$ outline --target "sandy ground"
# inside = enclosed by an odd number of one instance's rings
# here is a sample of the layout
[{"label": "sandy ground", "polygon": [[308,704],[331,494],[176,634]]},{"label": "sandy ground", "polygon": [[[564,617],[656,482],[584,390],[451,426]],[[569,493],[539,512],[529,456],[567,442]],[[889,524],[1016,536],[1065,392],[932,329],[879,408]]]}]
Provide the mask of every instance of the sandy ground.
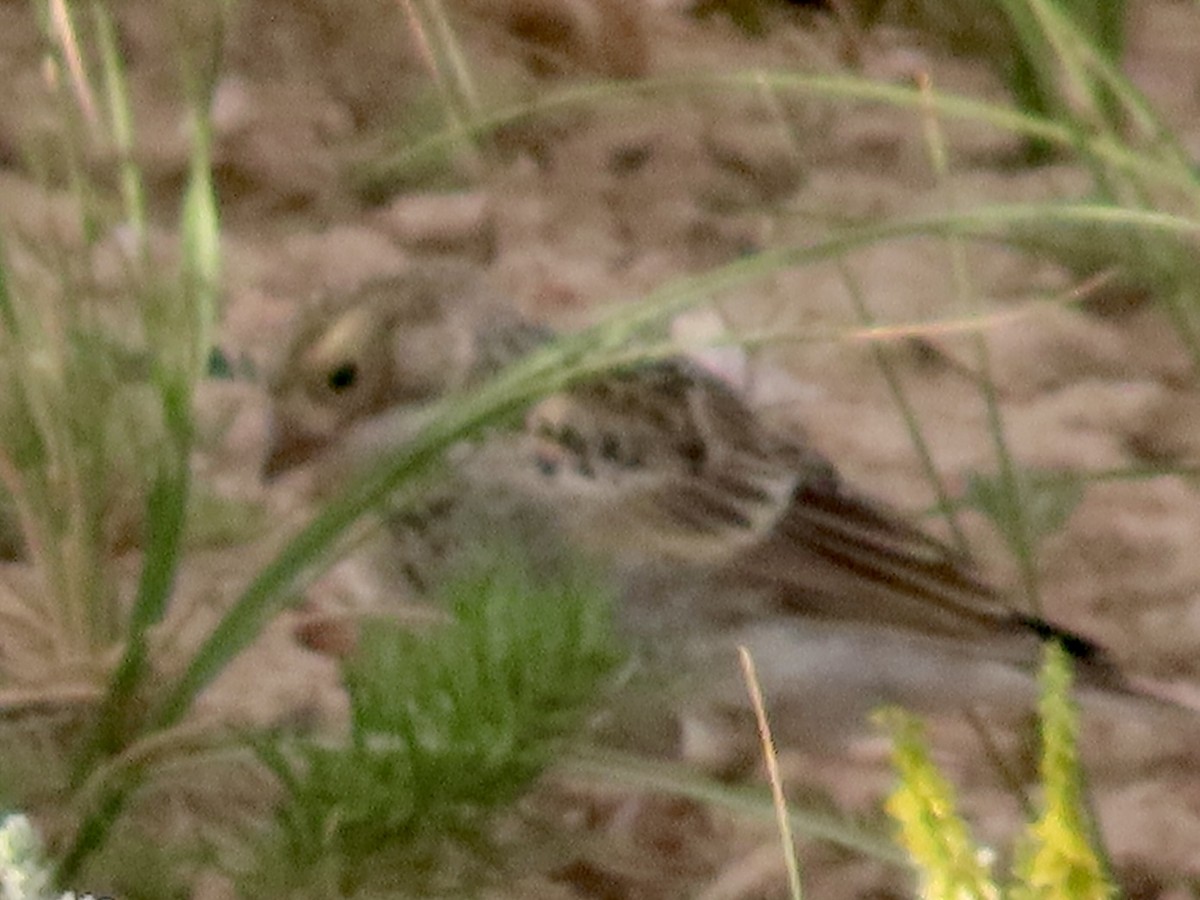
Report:
[{"label": "sandy ground", "polygon": [[[223,206],[227,301],[219,339],[226,352],[268,371],[293,312],[319,290],[341,290],[435,252],[473,259],[530,314],[569,326],[668,281],[759,249],[821,240],[835,223],[935,212],[987,202],[1082,196],[1086,175],[1065,165],[1029,169],[1011,165],[1018,148],[1012,137],[963,123],[947,124],[953,172],[939,179],[932,171],[916,113],[751,91],[615,100],[506,129],[483,159],[460,158],[450,177],[367,192],[345,174],[387,126],[431,116],[437,102],[399,3],[243,3],[229,35],[216,102],[216,168]],[[1191,461],[1200,447],[1200,402],[1184,349],[1155,304],[1135,304],[1113,316],[1041,299],[1065,296],[1080,277],[1055,264],[996,247],[972,247],[969,276],[987,311],[1003,316],[989,331],[992,366],[1013,454],[1029,468],[1086,472]],[[842,72],[851,63],[874,77],[903,82],[922,69],[942,88],[1000,101],[1005,92],[986,65],[900,28],[879,28],[855,46],[822,15],[778,9],[765,39],[750,39],[719,15],[699,21],[668,2],[638,6],[579,0],[458,0],[452,8],[486,103],[513,102],[583,79],[779,67]],[[1121,660],[1147,676],[1200,684],[1199,503],[1189,479],[1164,476],[1095,482],[1039,555],[1046,610],[1054,619],[1106,643]],[[565,785],[545,801],[580,833],[579,858],[513,888],[512,897],[775,897],[784,884],[768,828],[674,801],[632,801],[629,793]],[[1200,868],[1200,786],[1186,728],[1164,734],[1155,721],[1102,712],[1085,737],[1106,841],[1131,897],[1185,897]],[[850,479],[904,509],[925,510],[933,498],[869,344],[827,340],[776,347],[754,361],[789,372],[803,388],[759,400],[803,425]],[[946,483],[961,489],[971,474],[995,469],[969,341],[941,335],[882,348],[901,376]],[[296,613],[286,613],[205,697],[204,710],[235,722],[335,721],[342,706],[333,663],[295,643]],[[175,90],[177,62],[156,4],[128,3],[119,17],[152,201],[166,234],[186,169],[186,132]],[[15,100],[0,107],[0,208],[30,234],[49,225],[55,201],[40,200],[21,149],[51,128],[36,40],[24,5],[0,3],[0,75]],[[1124,66],[1187,146],[1200,147],[1196,7],[1172,0],[1139,3]],[[956,316],[960,310],[948,246],[940,240],[914,239],[858,251],[846,260],[850,278],[880,323],[902,323]],[[738,327],[810,334],[858,326],[845,268],[826,263],[790,270],[722,299],[722,313]],[[298,518],[304,505],[286,486],[268,491],[257,478],[267,428],[259,385],[216,385],[202,398],[205,421],[225,425],[221,440],[198,459],[199,472],[215,489],[257,499],[279,519]],[[803,855],[811,897],[888,896],[906,884],[902,876],[827,847],[806,843]],[[249,550],[235,548],[195,561],[185,588],[189,613],[209,622],[277,538],[269,535]],[[888,781],[872,760],[796,760],[790,773],[863,811]],[[1011,836],[1018,812],[981,763],[950,756],[953,771],[968,785],[967,805],[987,840]],[[983,568],[1001,584],[1016,585],[1018,575],[1002,540],[980,515],[968,513],[963,520]],[[343,566],[314,591],[313,606],[336,605],[376,589],[361,567]],[[207,880],[195,896],[221,895]]]}]

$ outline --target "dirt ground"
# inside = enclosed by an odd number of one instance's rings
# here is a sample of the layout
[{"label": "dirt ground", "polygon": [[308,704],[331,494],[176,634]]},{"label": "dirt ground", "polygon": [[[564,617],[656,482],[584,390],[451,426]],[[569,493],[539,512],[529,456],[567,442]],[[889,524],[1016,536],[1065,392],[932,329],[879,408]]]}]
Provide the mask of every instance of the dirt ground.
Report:
[{"label": "dirt ground", "polygon": [[[377,137],[387,128],[433,118],[439,105],[403,5],[376,0],[242,3],[227,39],[215,104],[217,177],[222,205],[226,295],[220,342],[227,354],[268,372],[294,312],[318,291],[343,290],[432,253],[478,261],[523,310],[560,325],[583,323],[609,303],[639,297],[672,278],[733,260],[748,251],[821,240],[834,225],[1004,201],[1082,197],[1088,176],[1066,165],[1021,168],[1014,137],[963,122],[946,123],[953,172],[935,178],[916,112],[762,92],[663,93],[649,100],[608,99],[505,129],[484,155],[458,154],[442,172],[380,189],[346,175],[358,161],[379,159]],[[1200,398],[1186,353],[1161,310],[1149,302],[1110,315],[1037,299],[1065,295],[1080,279],[1066,268],[1007,249],[980,246],[969,251],[969,275],[987,310],[1010,314],[989,331],[991,362],[1013,453],[1028,468],[1087,472],[1192,461],[1200,447]],[[824,13],[784,7],[770,11],[767,35],[752,38],[719,14],[700,19],[672,0],[630,4],[612,0],[459,0],[449,5],[485,105],[516,102],[582,80],[773,68],[859,72],[902,84],[924,70],[939,88],[1003,102],[1005,89],[986,63],[902,28],[882,27],[853,40]],[[1200,686],[1200,503],[1189,479],[1164,476],[1094,482],[1038,560],[1049,616],[1110,646],[1117,657],[1144,675]],[[675,801],[632,800],[633,793],[567,784],[553,789],[565,821],[605,848],[505,892],[507,896],[732,898],[780,896],[784,882],[769,826]],[[1099,716],[1084,738],[1106,842],[1130,897],[1189,897],[1200,877],[1200,778],[1187,727],[1167,734],[1122,712]],[[926,510],[933,497],[869,344],[841,340],[791,344],[760,353],[754,363],[792,376],[779,391],[761,379],[758,401],[798,420],[852,481],[903,509]],[[961,488],[971,473],[994,471],[994,453],[965,338],[941,336],[886,345],[947,481]],[[129,2],[119,15],[151,201],[166,235],[188,164],[176,55],[158,4]],[[334,721],[342,710],[334,664],[295,642],[290,612],[209,692],[204,709],[236,721]],[[50,128],[37,36],[24,3],[1,3],[0,76],[10,97],[0,108],[0,209],[28,231],[44,227],[52,204],[39,198],[22,149]],[[1138,2],[1124,66],[1186,146],[1200,151],[1200,9],[1179,0]],[[955,316],[960,309],[948,247],[937,239],[882,244],[847,258],[853,281],[880,322],[903,323]],[[198,470],[216,489],[260,501],[280,520],[296,520],[304,507],[291,484],[267,489],[257,476],[267,431],[260,385],[217,384],[202,397],[205,421],[225,425],[220,443],[204,450]],[[845,270],[823,264],[789,270],[722,299],[722,313],[738,327],[810,334],[858,326]],[[810,897],[877,897],[905,891],[905,875],[806,840],[802,857]],[[948,757],[982,837],[1002,843],[1019,821],[1015,805],[960,736],[960,757]],[[796,754],[788,778],[827,790],[859,811],[870,809],[888,780],[876,761],[816,761]],[[981,516],[964,519],[981,565],[999,584],[1017,585],[1018,573],[1002,540]],[[314,588],[311,606],[337,605],[380,589],[365,568],[347,564]],[[235,549],[198,564],[235,586],[262,556]],[[226,595],[210,583],[188,588],[213,617]],[[220,897],[227,887],[204,880],[193,896]]]}]

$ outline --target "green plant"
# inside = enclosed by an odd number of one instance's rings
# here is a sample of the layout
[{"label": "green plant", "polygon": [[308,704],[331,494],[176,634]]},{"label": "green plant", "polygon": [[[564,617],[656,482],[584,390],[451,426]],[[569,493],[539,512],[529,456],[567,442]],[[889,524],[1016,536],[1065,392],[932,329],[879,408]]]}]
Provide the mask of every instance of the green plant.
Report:
[{"label": "green plant", "polygon": [[620,659],[606,589],[580,567],[549,580],[532,572],[518,544],[500,541],[454,571],[439,593],[449,621],[419,634],[394,623],[373,623],[363,628],[357,651],[342,667],[351,706],[350,736],[346,742],[303,736],[253,739],[259,756],[283,785],[275,836],[260,853],[252,878],[276,871],[304,886],[316,875],[320,896],[350,896],[370,885],[399,881],[417,895],[460,889],[498,861],[489,822],[529,788],[534,779],[561,754]]},{"label": "green plant", "polygon": [[[210,138],[206,115],[212,84],[191,45],[179,58],[193,119],[191,169],[180,209],[178,263],[166,266],[151,253],[141,174],[133,159],[134,124],[112,18],[105,4],[91,4],[82,17],[68,4],[36,4],[48,48],[48,98],[60,110],[59,131],[29,148],[30,166],[48,188],[63,187],[73,228],[39,234],[8,228],[0,253],[0,364],[8,387],[0,403],[0,479],[12,500],[25,552],[39,580],[38,588],[19,594],[22,605],[14,614],[25,654],[5,658],[6,685],[44,692],[50,706],[58,695],[100,686],[102,699],[69,732],[70,784],[78,789],[100,763],[124,749],[137,721],[150,670],[150,631],[163,619],[182,549],[191,484],[192,396],[208,365],[218,279],[216,203],[209,174]],[[145,551],[132,610],[122,599],[121,559],[135,546]],[[119,284],[98,275],[98,261],[107,258],[118,264]],[[96,155],[110,154],[112,181],[96,176]],[[58,159],[57,171],[42,163]]]},{"label": "green plant", "polygon": [[991,853],[975,843],[956,808],[955,793],[930,760],[917,723],[903,712],[891,711],[880,716],[894,741],[893,762],[899,781],[888,802],[888,810],[899,825],[900,839],[919,870],[921,896],[929,898],[967,897],[985,900],[1002,897],[1018,899],[1053,897],[1095,900],[1115,896],[1115,889],[1103,859],[1091,845],[1094,826],[1085,805],[1077,748],[1078,715],[1071,699],[1072,674],[1068,655],[1053,643],[1047,647],[1041,678],[1039,713],[1042,737],[1040,812],[1020,840],[1011,882],[1002,885],[991,871]]}]

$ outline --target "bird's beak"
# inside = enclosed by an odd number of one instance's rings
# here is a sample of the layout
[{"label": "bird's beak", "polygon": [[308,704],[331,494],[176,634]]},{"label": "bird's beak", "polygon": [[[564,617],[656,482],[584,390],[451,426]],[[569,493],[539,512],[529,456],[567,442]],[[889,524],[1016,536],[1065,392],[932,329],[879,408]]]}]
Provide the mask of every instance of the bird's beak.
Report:
[{"label": "bird's beak", "polygon": [[268,431],[267,451],[262,470],[264,479],[268,482],[303,464],[320,459],[321,477],[334,482],[340,477],[354,474],[375,463],[412,438],[429,418],[424,409],[407,406],[397,406],[376,416],[340,427],[335,438],[331,438],[328,431],[316,431],[304,427],[285,413],[271,415]]},{"label": "bird's beak", "polygon": [[268,448],[262,471],[264,480],[269,482],[290,470],[314,458],[322,448],[324,441],[299,429],[288,427],[287,422],[281,422],[278,417],[272,416],[269,426],[267,444]]}]

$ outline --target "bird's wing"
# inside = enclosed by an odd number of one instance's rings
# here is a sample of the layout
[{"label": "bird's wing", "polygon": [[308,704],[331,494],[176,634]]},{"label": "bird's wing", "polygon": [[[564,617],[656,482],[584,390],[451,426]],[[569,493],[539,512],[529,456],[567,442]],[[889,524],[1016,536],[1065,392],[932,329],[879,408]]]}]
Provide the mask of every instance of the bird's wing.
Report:
[{"label": "bird's wing", "polygon": [[721,578],[755,585],[769,593],[781,607],[812,617],[899,627],[947,637],[984,638],[1002,631],[1028,631],[1028,624],[977,575],[969,561],[915,527],[898,514],[854,492],[835,476],[801,479],[770,529],[727,564]]},{"label": "bird's wing", "polygon": [[801,440],[769,429],[729,386],[683,360],[673,360],[616,372],[551,398],[535,410],[530,425],[541,446],[540,473],[558,486],[569,485],[564,503],[580,512],[586,537],[652,563],[665,558],[705,573],[711,583],[755,592],[777,611],[815,618],[888,626],[952,638],[983,639],[1003,634],[1061,638],[1081,659],[1100,652],[1089,642],[1012,609],[976,574],[970,562],[895,513],[848,488],[831,464]]},{"label": "bird's wing", "polygon": [[724,559],[769,529],[795,486],[797,473],[773,457],[770,448],[759,439],[761,429],[750,410],[727,386],[683,360],[670,360],[609,373],[549,398],[533,409],[526,424],[541,479],[569,520],[575,521],[587,540],[600,543],[626,557],[659,556],[683,563]]}]

